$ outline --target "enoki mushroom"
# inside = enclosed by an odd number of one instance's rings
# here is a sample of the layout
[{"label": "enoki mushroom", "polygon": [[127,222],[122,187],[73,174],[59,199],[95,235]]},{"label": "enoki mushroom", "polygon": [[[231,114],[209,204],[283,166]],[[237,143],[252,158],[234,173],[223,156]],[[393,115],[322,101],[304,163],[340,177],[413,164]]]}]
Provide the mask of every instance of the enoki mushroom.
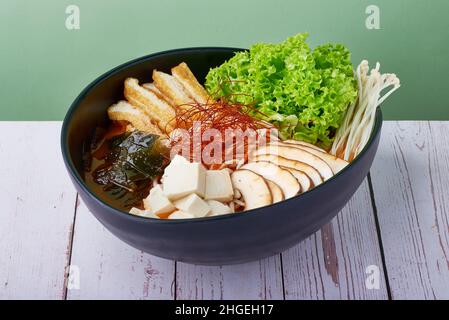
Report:
[{"label": "enoki mushroom", "polygon": [[360,152],[369,140],[374,124],[377,107],[383,102],[395,91],[400,87],[400,81],[395,74],[380,74],[380,65],[378,62],[375,68],[370,71],[368,61],[363,60],[358,67],[356,71],[356,77],[358,84],[358,96],[355,102],[349,106],[341,127],[337,130],[334,142],[331,148],[330,153],[347,161],[352,161]]}]

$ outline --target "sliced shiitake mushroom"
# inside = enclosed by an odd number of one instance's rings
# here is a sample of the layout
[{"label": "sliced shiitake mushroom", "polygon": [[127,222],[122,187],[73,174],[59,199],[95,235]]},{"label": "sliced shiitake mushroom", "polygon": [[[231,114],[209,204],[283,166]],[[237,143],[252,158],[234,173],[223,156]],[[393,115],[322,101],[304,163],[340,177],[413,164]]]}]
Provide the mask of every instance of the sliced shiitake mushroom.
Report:
[{"label": "sliced shiitake mushroom", "polygon": [[261,147],[254,151],[253,157],[264,154],[272,154],[280,156],[288,159],[295,160],[308,164],[316,169],[320,174],[324,181],[327,180],[333,176],[333,172],[329,165],[325,161],[313,154],[303,149],[297,148],[294,146],[287,146],[279,144],[274,145],[270,144],[271,145]]},{"label": "sliced shiitake mushroom", "polygon": [[272,163],[276,164],[282,167],[291,168],[304,172],[310,179],[312,183],[311,188],[317,186],[323,182],[323,180],[319,172],[313,167],[303,162],[295,160],[288,159],[277,155],[269,154],[262,154],[254,157],[254,161],[268,161]]},{"label": "sliced shiitake mushroom", "polygon": [[286,199],[290,198],[298,194],[301,190],[300,184],[294,176],[287,170],[283,169],[277,165],[269,162],[264,162],[251,162],[244,165],[242,169],[250,170],[258,174],[267,180],[269,180],[275,183],[280,187],[283,192]]},{"label": "sliced shiitake mushroom", "polygon": [[241,194],[245,203],[245,210],[249,210],[265,206],[272,204],[272,196],[269,188],[264,178],[250,170],[244,170],[240,169],[233,172],[231,176],[231,180],[234,188],[238,190]]},{"label": "sliced shiitake mushroom", "polygon": [[348,165],[348,162],[326,152],[322,149],[320,149],[312,145],[301,144],[299,143],[297,144],[281,142],[276,141],[276,142],[272,144],[279,145],[283,145],[297,148],[302,149],[310,153],[311,153],[320,158],[328,164],[331,168],[334,174],[338,173],[341,170]]},{"label": "sliced shiitake mushroom", "polygon": [[303,172],[295,169],[281,166],[282,169],[286,169],[287,170],[296,178],[299,183],[301,187],[301,193],[305,192],[311,189],[311,185],[312,185],[310,178]]},{"label": "sliced shiitake mushroom", "polygon": [[278,185],[273,182],[269,180],[266,180],[266,182],[269,188],[272,195],[272,202],[275,203],[282,201],[285,199],[284,195],[281,189]]}]

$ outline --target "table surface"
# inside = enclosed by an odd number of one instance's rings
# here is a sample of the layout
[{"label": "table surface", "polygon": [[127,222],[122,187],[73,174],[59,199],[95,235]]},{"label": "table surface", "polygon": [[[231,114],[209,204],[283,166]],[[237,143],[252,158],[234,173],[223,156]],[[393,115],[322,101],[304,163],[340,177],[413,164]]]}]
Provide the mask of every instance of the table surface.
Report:
[{"label": "table surface", "polygon": [[61,159],[59,144],[60,122],[0,122],[0,254],[0,299],[97,299],[377,299],[449,299],[449,122],[405,122],[384,122],[380,147],[368,177],[347,205],[330,224],[301,243],[278,255],[259,261],[239,265],[216,267],[197,266],[161,259],[139,251],[118,240],[100,225],[80,200],[68,177]]}]

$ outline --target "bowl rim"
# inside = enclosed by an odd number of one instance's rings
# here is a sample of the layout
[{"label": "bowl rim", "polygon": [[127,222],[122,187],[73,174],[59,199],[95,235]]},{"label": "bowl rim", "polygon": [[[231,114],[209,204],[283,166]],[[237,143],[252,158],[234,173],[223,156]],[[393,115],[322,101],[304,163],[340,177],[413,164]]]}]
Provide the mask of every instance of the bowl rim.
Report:
[{"label": "bowl rim", "polygon": [[377,107],[374,124],[369,140],[359,154],[343,169],[321,184],[306,192],[283,201],[266,206],[245,211],[244,214],[236,214],[232,213],[218,216],[208,217],[170,220],[139,216],[131,214],[113,207],[102,200],[92,191],[89,188],[84,180],[78,172],[72,160],[68,146],[68,126],[72,119],[75,111],[80,103],[90,91],[92,91],[98,84],[124,69],[131,67],[144,61],[158,56],[179,53],[186,53],[190,51],[225,51],[234,52],[246,50],[242,48],[232,47],[207,46],[203,47],[191,47],[167,50],[158,52],[133,59],[109,70],[88,84],[75,99],[71,104],[63,120],[60,139],[61,149],[64,163],[69,173],[84,193],[88,194],[99,206],[114,214],[118,215],[125,219],[135,222],[142,222],[160,224],[173,224],[196,223],[215,222],[230,219],[240,219],[257,214],[267,214],[273,210],[264,210],[280,205],[280,204],[296,200],[300,197],[307,197],[318,190],[326,184],[332,181],[345,172],[354,164],[360,160],[370,147],[380,132],[383,119],[381,109]]}]

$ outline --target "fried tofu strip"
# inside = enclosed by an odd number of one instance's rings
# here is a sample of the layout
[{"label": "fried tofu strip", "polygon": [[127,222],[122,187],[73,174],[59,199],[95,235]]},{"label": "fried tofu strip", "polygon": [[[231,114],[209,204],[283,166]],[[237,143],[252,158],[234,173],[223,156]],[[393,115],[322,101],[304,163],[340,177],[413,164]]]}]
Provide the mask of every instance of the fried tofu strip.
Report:
[{"label": "fried tofu strip", "polygon": [[139,108],[153,120],[157,123],[158,127],[164,132],[170,133],[173,129],[173,121],[175,117],[175,111],[172,106],[152,91],[146,89],[140,86],[137,79],[129,78],[125,82],[125,87],[124,94],[126,99],[133,105]]},{"label": "fried tofu strip", "polygon": [[159,91],[163,93],[169,100],[169,101],[173,106],[182,108],[183,105],[190,104],[195,102],[193,98],[189,95],[182,85],[176,78],[169,74],[154,70],[152,75],[154,83]]},{"label": "fried tofu strip", "polygon": [[152,123],[150,118],[144,112],[125,101],[120,101],[108,108],[108,115],[111,120],[122,121],[128,121],[132,126],[138,130],[158,135],[162,135],[162,131],[158,127]]},{"label": "fried tofu strip", "polygon": [[[157,95],[162,99],[170,103],[169,101],[170,99],[163,94],[156,86],[154,83],[144,83],[146,84],[142,84],[142,87],[146,89],[151,91]],[[172,106],[171,104],[172,108],[174,108],[173,104]]]},{"label": "fried tofu strip", "polygon": [[175,67],[171,69],[172,74],[183,86],[187,92],[196,102],[204,104],[208,102],[212,102],[211,98],[205,89],[198,81],[186,63],[182,61],[182,63]]},{"label": "fried tofu strip", "polygon": [[146,83],[142,84],[142,86],[143,87],[148,90],[152,91],[158,94],[163,95],[159,90],[154,83]]}]

